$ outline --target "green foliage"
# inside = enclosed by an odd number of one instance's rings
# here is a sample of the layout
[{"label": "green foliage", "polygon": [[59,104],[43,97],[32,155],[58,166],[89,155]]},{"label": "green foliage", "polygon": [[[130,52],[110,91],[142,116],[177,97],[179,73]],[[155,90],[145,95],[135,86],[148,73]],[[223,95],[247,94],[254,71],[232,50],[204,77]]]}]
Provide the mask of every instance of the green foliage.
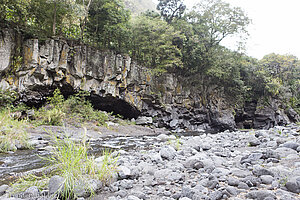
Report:
[{"label": "green foliage", "polygon": [[177,31],[170,25],[158,18],[153,18],[145,16],[140,16],[132,21],[132,49],[131,56],[144,65],[154,70],[155,73],[162,73],[167,71],[171,71],[177,68],[182,68],[181,54],[181,50],[172,42],[178,38],[182,39],[184,36]]},{"label": "green foliage", "polygon": [[157,10],[159,10],[161,15],[165,20],[166,22],[170,23],[175,19],[180,19],[183,15],[186,8],[186,5],[184,5],[183,0],[159,0],[159,2],[157,6]]},{"label": "green foliage", "polygon": [[102,111],[94,110],[91,103],[84,98],[89,94],[81,91],[80,92],[68,98],[64,103],[63,108],[64,113],[68,113],[74,117],[79,119],[81,122],[86,121],[96,121],[98,125],[105,125],[105,122],[108,121],[108,115]]},{"label": "green foliage", "polygon": [[9,109],[5,109],[7,110],[1,110],[0,113],[0,152],[16,151],[17,150],[17,146],[21,148],[27,149],[31,148],[31,146],[28,142],[28,134],[26,130],[27,125],[26,121],[21,121],[13,119],[13,118]]},{"label": "green foliage", "polygon": [[94,0],[91,5],[88,16],[87,30],[89,34],[89,39],[92,43],[96,43],[99,47],[107,49],[112,49],[121,52],[126,48],[126,44],[129,38],[128,25],[129,13],[126,9],[125,11],[123,3],[121,0]]},{"label": "green foliage", "polygon": [[100,165],[100,168],[98,172],[98,176],[101,181],[105,182],[109,182],[109,181],[117,171],[117,162],[119,158],[119,154],[118,156],[113,156],[112,151],[108,149],[104,149],[102,153],[102,161]]},{"label": "green foliage", "polygon": [[66,114],[60,109],[56,107],[54,107],[50,109],[42,108],[36,112],[35,111],[36,120],[34,123],[37,125],[48,125],[59,126],[63,125],[63,122],[65,118]]},{"label": "green foliage", "polygon": [[76,184],[80,181],[85,179],[83,177],[86,172],[86,167],[85,163],[88,158],[87,153],[88,149],[85,138],[78,144],[68,138],[63,139],[59,139],[52,133],[53,150],[51,156],[44,159],[51,164],[55,166],[55,172],[60,175],[64,178],[64,182],[62,188],[62,194],[60,194],[64,200],[65,199],[76,198],[74,192]]},{"label": "green foliage", "polygon": [[58,88],[56,89],[55,89],[53,93],[53,97],[48,97],[47,99],[48,103],[54,106],[55,107],[59,108],[63,105],[64,101],[65,101],[63,96]]},{"label": "green foliage", "polygon": [[12,184],[12,188],[9,193],[11,195],[19,193],[24,191],[30,187],[35,186],[41,191],[47,189],[48,187],[48,183],[50,178],[46,176],[41,176],[41,177],[30,174],[17,180],[16,182]]},{"label": "green foliage", "polygon": [[[104,182],[108,180],[116,171],[116,164],[118,157],[113,159],[109,151],[104,151],[103,161],[100,166],[97,165],[93,157],[89,157],[88,154],[89,145],[86,141],[86,137],[85,133],[79,143],[74,142],[66,136],[64,139],[60,139],[51,132],[52,144],[54,148],[52,148],[52,154],[47,158],[44,159],[49,162],[50,166],[54,166],[55,168],[54,172],[64,178],[64,182],[61,188],[62,190],[61,195],[63,199],[76,199],[75,187],[79,184],[88,187],[88,180],[93,178],[97,178]],[[93,188],[87,188],[93,193]]]},{"label": "green foliage", "polygon": [[265,56],[262,60],[260,60],[257,66],[254,70],[254,74],[256,75],[258,81],[261,86],[262,95],[272,96],[280,99],[285,102],[296,110],[298,110],[300,106],[300,62],[297,57],[290,55],[279,55],[274,53]]},{"label": "green foliage", "polygon": [[191,30],[186,34],[187,39],[184,46],[184,55],[185,65],[191,73],[206,73],[208,69],[213,67],[213,64],[219,56],[223,57],[222,52],[223,47],[219,44],[226,38],[230,36],[245,33],[247,33],[246,28],[250,21],[241,8],[236,7],[232,7],[227,3],[220,0],[204,0],[192,9],[193,10],[185,15],[185,21],[191,25]]},{"label": "green foliage", "polygon": [[1,90],[0,88],[0,108],[3,107],[12,106],[13,102],[17,99],[18,95],[17,92],[16,92],[12,90]]},{"label": "green foliage", "polygon": [[48,104],[44,107],[40,108],[35,114],[36,118],[35,125],[55,125],[59,126],[63,124],[63,122],[68,120],[70,117],[73,120],[80,122],[89,121],[93,121],[97,123],[97,125],[105,125],[105,123],[108,119],[108,115],[101,111],[95,110],[90,102],[86,100],[88,93],[81,91],[65,100],[59,89],[56,89],[53,94],[53,97],[48,97]]}]

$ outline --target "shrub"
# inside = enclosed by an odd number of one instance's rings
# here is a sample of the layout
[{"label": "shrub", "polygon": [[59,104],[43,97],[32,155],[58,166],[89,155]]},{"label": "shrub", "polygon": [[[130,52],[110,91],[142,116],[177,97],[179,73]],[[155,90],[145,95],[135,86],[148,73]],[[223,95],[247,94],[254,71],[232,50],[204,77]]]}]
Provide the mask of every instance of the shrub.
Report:
[{"label": "shrub", "polygon": [[105,125],[105,123],[108,119],[108,115],[104,112],[99,111],[94,109],[91,103],[86,100],[87,92],[80,91],[80,92],[72,96],[71,96],[65,101],[63,96],[58,89],[55,89],[53,97],[48,97],[48,105],[40,109],[35,115],[37,119],[37,125],[62,125],[65,118],[66,117],[74,119],[76,121],[82,122],[87,121],[95,121],[99,125]]},{"label": "shrub", "polygon": [[18,97],[17,92],[10,90],[4,90],[0,89],[0,107],[4,107],[12,105],[12,104],[17,98]]},{"label": "shrub", "polygon": [[28,142],[28,134],[25,129],[27,125],[26,121],[22,120],[16,120],[11,117],[9,109],[8,110],[4,110],[0,111],[0,152],[4,152],[13,151],[17,150],[17,146],[20,148],[31,148],[30,144]]}]

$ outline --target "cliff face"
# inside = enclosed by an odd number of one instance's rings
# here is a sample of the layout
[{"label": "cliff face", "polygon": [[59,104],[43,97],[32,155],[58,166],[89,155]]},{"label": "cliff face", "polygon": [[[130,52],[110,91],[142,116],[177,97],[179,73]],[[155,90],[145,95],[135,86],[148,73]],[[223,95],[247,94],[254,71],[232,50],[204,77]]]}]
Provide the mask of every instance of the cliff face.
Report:
[{"label": "cliff face", "polygon": [[[59,87],[64,95],[69,95],[79,90],[90,91],[90,99],[96,108],[117,113],[129,118],[136,118],[141,115],[152,117],[156,126],[164,126],[176,130],[184,129],[193,130],[212,129],[217,130],[234,129],[236,126],[233,108],[226,100],[222,92],[211,86],[206,93],[205,102],[199,89],[184,87],[178,79],[172,74],[167,74],[154,78],[149,70],[139,65],[127,56],[116,54],[110,51],[100,51],[88,46],[69,41],[49,39],[43,42],[36,39],[22,40],[21,36],[9,30],[2,30],[0,41],[0,71],[1,77],[0,88],[5,89],[10,88],[16,90],[20,95],[20,100],[30,105],[37,105],[45,102],[47,96],[50,96],[54,89]],[[288,123],[289,119],[286,115],[282,123]],[[275,119],[274,125],[278,124]]]}]

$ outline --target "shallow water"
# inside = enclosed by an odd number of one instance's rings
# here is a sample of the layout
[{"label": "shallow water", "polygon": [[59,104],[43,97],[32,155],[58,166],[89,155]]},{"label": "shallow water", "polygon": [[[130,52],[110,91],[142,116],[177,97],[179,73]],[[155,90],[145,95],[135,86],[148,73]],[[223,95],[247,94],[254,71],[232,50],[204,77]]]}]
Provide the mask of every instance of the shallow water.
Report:
[{"label": "shallow water", "polygon": [[[36,150],[19,150],[13,153],[0,153],[0,185],[9,183],[16,178],[16,176],[20,173],[40,168],[46,165],[44,160],[40,157],[45,157],[50,153],[47,151],[41,151],[34,149]],[[101,156],[104,149],[118,150],[120,149],[129,151],[139,149],[148,149],[154,146],[160,142],[160,141],[156,139],[156,136],[146,136],[136,137],[124,136],[120,137],[110,136],[111,137],[106,137],[90,143],[91,149],[89,154],[94,155],[96,157]]]}]

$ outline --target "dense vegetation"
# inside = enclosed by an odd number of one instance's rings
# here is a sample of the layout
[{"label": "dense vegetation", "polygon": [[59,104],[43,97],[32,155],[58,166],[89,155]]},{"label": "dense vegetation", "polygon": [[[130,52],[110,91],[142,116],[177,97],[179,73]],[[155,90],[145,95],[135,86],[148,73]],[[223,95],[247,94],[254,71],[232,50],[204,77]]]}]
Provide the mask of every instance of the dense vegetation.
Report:
[{"label": "dense vegetation", "polygon": [[[203,0],[190,10],[187,10],[183,0],[160,0],[157,6],[158,12],[148,11],[134,17],[125,9],[123,0],[17,0],[13,1],[7,0],[0,0],[0,17],[1,25],[13,27],[31,37],[43,38],[55,36],[70,39],[75,39],[102,49],[110,49],[120,53],[128,54],[141,64],[152,69],[156,76],[165,72],[172,72],[183,78],[188,78],[189,85],[201,88],[203,94],[212,83],[219,87],[223,87],[227,95],[234,96],[235,103],[253,100],[266,96],[277,97],[299,111],[300,98],[299,61],[297,57],[290,55],[278,55],[274,54],[266,55],[261,61],[247,56],[239,51],[230,50],[222,45],[223,40],[232,36],[247,37],[247,32],[246,28],[251,21],[241,8],[234,7],[220,0]],[[237,49],[243,49],[241,42]],[[146,5],[144,0],[140,5]]]}]

